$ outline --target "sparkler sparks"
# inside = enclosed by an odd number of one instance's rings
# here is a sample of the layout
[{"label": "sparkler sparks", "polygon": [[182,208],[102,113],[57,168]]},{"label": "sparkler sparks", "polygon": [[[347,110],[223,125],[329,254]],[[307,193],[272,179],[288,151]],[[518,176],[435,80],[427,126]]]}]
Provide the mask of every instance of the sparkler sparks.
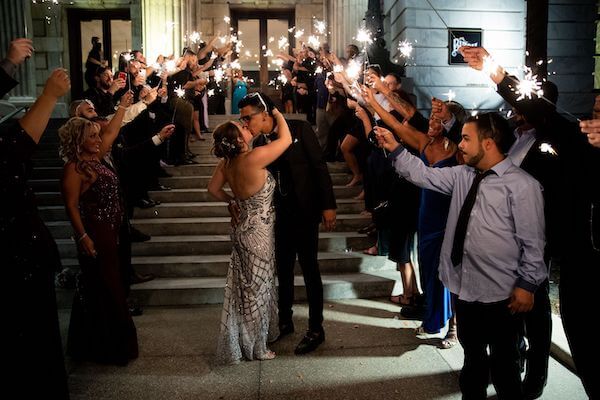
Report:
[{"label": "sparkler sparks", "polygon": [[224,18],[223,19],[226,24],[230,24],[230,17],[228,16],[224,16]]},{"label": "sparkler sparks", "polygon": [[404,40],[400,42],[398,46],[398,50],[400,50],[401,55],[406,58],[410,58],[412,54],[413,50],[413,44],[408,41]]},{"label": "sparkler sparks", "polygon": [[278,48],[281,50],[287,49],[289,46],[288,38],[284,36],[281,36],[278,42]]},{"label": "sparkler sparks", "polygon": [[317,33],[321,35],[325,33],[327,28],[325,21],[319,20],[315,20],[314,23],[314,27]]},{"label": "sparkler sparks", "polygon": [[181,85],[174,90],[174,91],[179,98],[183,98],[184,94],[185,96],[185,91],[182,87]]},{"label": "sparkler sparks", "polygon": [[346,69],[346,74],[350,79],[355,80],[359,77],[362,70],[362,63],[359,62],[353,59],[354,60],[350,60]]},{"label": "sparkler sparks", "polygon": [[304,35],[304,30],[302,29],[298,30],[296,30],[296,34],[295,32],[294,36],[297,40],[298,39]]},{"label": "sparkler sparks", "polygon": [[534,95],[538,97],[543,97],[543,91],[541,88],[541,82],[537,81],[537,75],[533,75],[531,68],[525,66],[523,67],[525,74],[523,78],[522,78],[516,86],[516,90],[515,93],[519,94],[517,101],[527,98],[527,99],[531,99]]},{"label": "sparkler sparks", "polygon": [[194,31],[189,35],[189,39],[195,44],[199,42],[201,37],[201,33]]},{"label": "sparkler sparks", "polygon": [[309,35],[308,41],[307,41],[309,45],[315,49],[318,49],[320,46],[320,41],[318,37],[313,35],[311,35],[310,37]]},{"label": "sparkler sparks", "polygon": [[482,72],[490,76],[495,76],[498,72],[500,68],[499,65],[490,55],[483,57],[483,63]]},{"label": "sparkler sparks", "polygon": [[449,89],[448,92],[442,94],[448,97],[448,101],[453,101],[456,96],[456,93],[451,89]]},{"label": "sparkler sparks", "polygon": [[373,40],[370,31],[364,28],[360,28],[358,32],[356,38],[357,41],[363,43],[363,46],[372,43]]}]

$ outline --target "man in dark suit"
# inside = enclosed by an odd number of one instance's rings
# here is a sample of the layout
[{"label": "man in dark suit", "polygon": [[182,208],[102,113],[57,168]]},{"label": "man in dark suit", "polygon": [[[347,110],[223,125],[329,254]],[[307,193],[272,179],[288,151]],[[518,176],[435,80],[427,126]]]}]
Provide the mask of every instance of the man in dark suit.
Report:
[{"label": "man in dark suit", "polygon": [[[336,204],[330,176],[314,131],[307,121],[288,120],[293,142],[286,152],[268,167],[278,183],[275,196],[276,218],[276,256],[279,285],[279,316],[280,338],[295,331],[292,320],[292,305],[294,298],[294,266],[297,255],[303,273],[309,306],[309,326],[306,334],[295,350],[295,354],[304,354],[315,350],[325,339],[323,327],[323,288],[317,259],[319,223],[322,220],[326,230],[334,230],[336,221]],[[274,105],[271,99],[262,94],[252,93],[243,98],[239,103],[241,123],[253,133],[255,146],[266,143],[268,136],[275,129],[275,121],[271,114]]]},{"label": "man in dark suit", "polygon": [[[521,112],[529,123],[555,143],[560,165],[557,173],[552,177],[558,189],[554,198],[556,214],[556,226],[552,231],[557,235],[548,242],[560,263],[560,310],[563,324],[577,371],[587,393],[590,398],[600,398],[600,382],[597,378],[597,361],[600,357],[600,349],[594,344],[590,345],[588,329],[591,317],[590,304],[593,295],[598,289],[600,257],[600,246],[597,241],[600,236],[600,226],[598,214],[600,207],[600,187],[595,179],[594,171],[600,171],[600,149],[592,147],[577,125],[558,113],[554,104],[545,101],[531,102],[517,101],[516,89],[519,82],[517,78],[508,75],[501,67],[497,67],[489,76],[498,86],[498,93],[510,104]],[[474,69],[483,70],[483,59],[489,55],[485,49],[478,47],[462,47],[461,52],[469,65]]]},{"label": "man in dark suit", "polygon": [[[556,177],[559,170],[557,146],[548,138],[544,137],[543,132],[538,132],[517,109],[513,109],[514,119],[517,126],[514,133],[515,140],[508,153],[514,164],[520,167],[534,177],[542,185],[545,207],[544,211],[546,224],[546,244],[544,257],[547,266],[549,266],[556,235],[555,199],[557,195],[557,182]],[[549,295],[549,283],[547,279],[535,292],[534,306],[530,312],[524,314],[524,331],[522,336],[528,338],[527,361],[527,370],[523,386],[525,399],[533,399],[541,396],[547,380],[552,328],[551,309]],[[520,347],[523,353],[525,345],[522,337]],[[551,90],[547,88],[546,95],[550,96]]]}]

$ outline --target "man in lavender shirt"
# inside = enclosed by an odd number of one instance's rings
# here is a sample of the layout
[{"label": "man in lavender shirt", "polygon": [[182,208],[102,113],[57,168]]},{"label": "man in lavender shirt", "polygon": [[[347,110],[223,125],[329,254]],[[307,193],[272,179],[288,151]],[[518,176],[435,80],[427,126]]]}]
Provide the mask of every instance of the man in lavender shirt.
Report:
[{"label": "man in lavender shirt", "polygon": [[459,148],[467,164],[449,168],[431,168],[405,150],[386,129],[376,128],[380,145],[390,152],[390,157],[398,173],[418,186],[451,195],[452,199],[441,253],[439,270],[440,278],[446,287],[458,297],[456,308],[459,329],[458,334],[465,356],[459,382],[464,399],[485,399],[489,374],[500,399],[519,399],[523,397],[519,367],[518,338],[521,314],[532,309],[536,289],[547,277],[547,269],[544,263],[544,205],[540,183],[515,165],[505,155],[510,145],[510,131],[505,120],[494,112],[468,118],[463,128]]}]

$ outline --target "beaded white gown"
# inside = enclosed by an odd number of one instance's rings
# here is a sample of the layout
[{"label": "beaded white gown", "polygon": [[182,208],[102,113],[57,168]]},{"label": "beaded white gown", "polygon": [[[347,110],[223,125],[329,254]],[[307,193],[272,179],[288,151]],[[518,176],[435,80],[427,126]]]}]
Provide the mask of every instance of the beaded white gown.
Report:
[{"label": "beaded white gown", "polygon": [[275,215],[273,196],[276,186],[274,178],[268,171],[265,183],[259,191],[246,200],[237,200],[240,210],[240,222],[233,230],[231,236],[233,244],[231,259],[226,281],[224,300],[216,358],[217,364],[230,364],[239,362],[243,358],[250,360],[266,358],[268,353],[267,343],[277,338],[278,332],[278,318],[277,297],[275,283],[275,235],[274,231]]}]

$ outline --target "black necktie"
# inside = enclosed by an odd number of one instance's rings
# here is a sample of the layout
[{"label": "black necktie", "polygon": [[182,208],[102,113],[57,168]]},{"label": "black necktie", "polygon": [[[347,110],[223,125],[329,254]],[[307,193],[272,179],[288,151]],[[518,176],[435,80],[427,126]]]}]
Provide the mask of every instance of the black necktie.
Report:
[{"label": "black necktie", "polygon": [[482,180],[487,176],[495,172],[490,169],[483,173],[478,173],[475,178],[469,191],[461,208],[456,226],[451,255],[451,260],[454,266],[460,265],[463,256],[464,242],[467,230],[470,215],[476,200],[478,188]]}]

